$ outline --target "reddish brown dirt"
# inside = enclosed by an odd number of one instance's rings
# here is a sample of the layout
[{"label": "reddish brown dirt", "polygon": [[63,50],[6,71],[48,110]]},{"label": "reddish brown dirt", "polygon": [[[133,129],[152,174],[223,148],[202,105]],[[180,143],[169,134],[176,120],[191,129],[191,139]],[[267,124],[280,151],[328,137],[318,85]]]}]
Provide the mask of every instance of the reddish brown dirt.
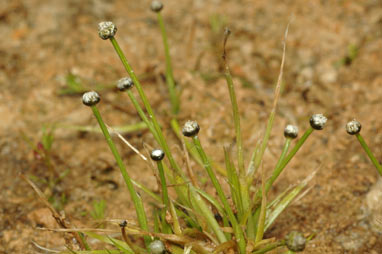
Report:
[{"label": "reddish brown dirt", "polygon": [[[264,169],[270,172],[283,144],[282,130],[287,123],[297,124],[303,132],[307,127],[311,113],[325,113],[329,119],[326,129],[313,134],[279,179],[276,192],[303,178],[322,165],[308,194],[288,208],[267,233],[268,237],[284,237],[289,231],[316,232],[317,236],[307,247],[305,253],[382,253],[382,236],[371,229],[365,201],[367,193],[377,181],[377,172],[355,139],[344,132],[344,124],[355,117],[363,124],[362,134],[378,158],[382,160],[382,63],[382,3],[377,0],[355,1],[247,1],[185,1],[167,0],[163,12],[168,31],[175,76],[182,91],[182,112],[179,117],[181,123],[190,118],[198,120],[202,129],[200,137],[209,154],[218,161],[223,161],[222,146],[233,143],[234,134],[228,95],[224,79],[220,76],[219,61],[223,25],[229,26],[233,33],[229,41],[229,61],[235,77],[247,158],[263,130],[272,104],[273,88],[277,78],[282,52],[281,42],[286,24],[292,20],[286,47],[285,88],[281,98],[269,147],[265,154]],[[164,73],[164,57],[161,39],[154,14],[148,8],[150,1],[115,1],[94,0],[78,1],[4,0],[0,7],[0,83],[2,88],[0,92],[0,178],[0,253],[44,253],[32,243],[58,250],[64,246],[65,240],[61,234],[36,230],[36,226],[56,227],[47,210],[27,184],[18,177],[20,173],[45,178],[51,174],[43,163],[37,160],[21,133],[25,133],[36,145],[42,138],[42,126],[53,123],[84,125],[97,125],[90,110],[82,105],[80,96],[59,96],[58,92],[64,85],[67,73],[77,74],[90,89],[97,84],[110,84],[126,74],[110,43],[99,39],[97,33],[98,21],[113,20],[118,26],[117,38],[137,73],[154,77]],[[60,128],[56,131],[52,151],[55,172],[70,171],[60,184],[52,188],[54,193],[67,195],[67,201],[63,208],[70,221],[78,227],[91,224],[92,219],[89,214],[94,200],[107,200],[106,218],[134,218],[134,211],[115,163],[102,136],[97,134],[85,134]],[[126,96],[109,89],[101,91],[102,101],[99,107],[108,125],[133,124],[139,120]],[[163,125],[172,148],[180,158],[179,143],[169,129],[169,102],[165,84],[156,78],[147,78],[144,82],[145,90]],[[157,188],[150,169],[122,143],[117,142],[132,177],[152,188]],[[143,143],[154,144],[148,132],[135,132],[125,136],[130,142],[143,151]],[[220,18],[225,23],[214,32],[209,22]],[[348,47],[358,48],[358,54],[351,60]],[[43,184],[38,184],[48,196],[53,192]],[[106,180],[117,184],[117,188],[107,184]]]}]

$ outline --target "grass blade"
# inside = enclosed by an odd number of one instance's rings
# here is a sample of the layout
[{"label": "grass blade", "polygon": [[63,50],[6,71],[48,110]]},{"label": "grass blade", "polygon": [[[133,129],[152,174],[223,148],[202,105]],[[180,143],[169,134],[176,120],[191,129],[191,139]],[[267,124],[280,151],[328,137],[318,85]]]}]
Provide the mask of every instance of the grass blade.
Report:
[{"label": "grass blade", "polygon": [[272,110],[269,117],[268,122],[266,129],[266,131],[260,148],[258,154],[256,154],[254,164],[254,170],[252,174],[257,170],[260,165],[261,162],[266,148],[268,143],[269,138],[273,125],[275,115],[278,102],[280,95],[281,88],[282,84],[283,71],[285,62],[286,44],[286,41],[288,33],[289,27],[289,22],[288,24],[285,31],[283,42],[282,41],[283,47],[283,52],[282,57],[279,74],[276,86],[275,93]]},{"label": "grass blade", "polygon": [[221,244],[227,241],[225,235],[221,229],[214,216],[195,189],[192,185],[189,185],[191,204],[195,204],[193,205],[199,210],[199,214],[204,217],[204,218],[209,226],[215,234]]},{"label": "grass blade", "polygon": [[265,226],[265,231],[269,228],[276,219],[285,209],[296,197],[306,186],[315,175],[317,171],[316,169],[313,173],[312,173],[307,177],[299,184],[286,194],[278,204],[274,206],[274,207],[269,213],[266,219]]},{"label": "grass blade", "polygon": [[133,250],[125,242],[111,237],[98,234],[91,232],[82,232],[86,235],[90,237],[98,240],[105,243],[112,245],[116,247],[120,250],[130,254],[134,254]]},{"label": "grass blade", "polygon": [[235,206],[238,211],[238,214],[239,222],[243,216],[244,212],[242,201],[240,193],[240,186],[238,176],[235,168],[230,157],[230,155],[226,148],[224,148],[224,152],[226,168],[227,174],[228,182],[230,186],[231,195],[234,202]]},{"label": "grass blade", "polygon": [[234,230],[235,235],[238,243],[240,253],[244,254],[245,252],[245,245],[246,245],[243,232],[238,223],[228,202],[227,198],[226,198],[221,186],[216,177],[215,174],[212,169],[211,166],[198,138],[198,136],[194,136],[193,139],[195,145],[204,164],[204,168],[205,168],[215,188],[226,212]]},{"label": "grass blade", "polygon": [[265,185],[265,173],[263,168],[262,173],[262,192],[265,193],[265,194],[262,195],[262,199],[260,213],[258,222],[256,235],[255,242],[256,243],[260,242],[263,238],[264,232],[265,231],[264,227],[266,215],[266,205],[267,201],[266,196]]},{"label": "grass blade", "polygon": [[238,162],[238,166],[240,174],[240,175],[244,175],[245,174],[244,169],[244,160],[242,140],[240,122],[240,118],[237,101],[233,82],[229,67],[227,63],[226,54],[226,45],[228,38],[230,34],[230,30],[226,27],[223,48],[223,57],[222,55],[225,70],[224,74],[226,79],[227,85],[229,92],[232,109],[234,121],[236,140],[237,150]]}]

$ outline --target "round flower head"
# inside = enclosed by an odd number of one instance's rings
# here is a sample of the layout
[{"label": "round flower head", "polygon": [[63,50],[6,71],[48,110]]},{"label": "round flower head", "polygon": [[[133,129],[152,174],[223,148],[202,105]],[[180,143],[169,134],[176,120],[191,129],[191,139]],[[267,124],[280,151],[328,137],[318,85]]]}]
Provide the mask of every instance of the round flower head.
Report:
[{"label": "round flower head", "polygon": [[150,243],[149,248],[151,254],[161,254],[165,253],[165,247],[162,241],[158,240],[154,240],[154,241]]},{"label": "round flower head", "polygon": [[100,22],[98,25],[98,33],[100,38],[104,40],[110,39],[110,38],[114,37],[117,31],[117,28],[113,22],[107,21],[103,21],[105,22]]},{"label": "round flower head", "polygon": [[152,0],[151,6],[151,10],[154,12],[159,12],[163,9],[163,5],[162,2],[155,0],[153,2]]},{"label": "round flower head", "polygon": [[126,220],[122,220],[124,221],[120,222],[119,226],[122,228],[123,228],[127,226],[127,221]]},{"label": "round flower head", "polygon": [[197,122],[195,121],[190,121],[190,120],[185,123],[183,128],[182,131],[183,135],[187,137],[193,137],[197,135],[200,129],[200,128]]},{"label": "round flower head", "polygon": [[318,130],[322,130],[324,127],[327,121],[327,118],[322,114],[314,114],[310,119],[310,124],[313,129]]},{"label": "round flower head", "polygon": [[134,85],[134,84],[131,78],[127,77],[125,77],[117,81],[117,87],[120,91],[124,91],[129,89],[133,87]]},{"label": "round flower head", "polygon": [[362,127],[359,121],[355,120],[355,119],[351,121],[346,124],[346,130],[348,134],[353,135],[358,134],[361,130]]},{"label": "round flower head", "polygon": [[287,125],[284,130],[284,135],[286,138],[290,138],[293,139],[297,137],[298,135],[298,127],[293,125]]},{"label": "round flower head", "polygon": [[155,149],[151,151],[151,159],[155,161],[160,161],[164,158],[165,154],[164,154],[163,150],[159,149]]},{"label": "round flower head", "polygon": [[89,106],[93,106],[97,104],[100,100],[100,97],[98,93],[94,91],[90,91],[83,94],[82,100],[84,105]]},{"label": "round flower head", "polygon": [[295,252],[299,252],[305,250],[306,240],[302,233],[295,231],[293,231],[289,233],[286,238],[286,245],[288,249]]}]

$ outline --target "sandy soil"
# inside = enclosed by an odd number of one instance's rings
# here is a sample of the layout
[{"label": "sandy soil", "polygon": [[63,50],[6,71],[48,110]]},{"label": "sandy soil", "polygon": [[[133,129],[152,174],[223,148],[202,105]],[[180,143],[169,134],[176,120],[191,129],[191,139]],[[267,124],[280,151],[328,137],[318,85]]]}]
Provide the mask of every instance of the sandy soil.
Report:
[{"label": "sandy soil", "polygon": [[[273,88],[277,78],[282,52],[281,42],[286,25],[291,20],[287,48],[284,80],[285,84],[269,147],[265,154],[264,169],[270,172],[283,144],[282,130],[287,123],[297,124],[301,130],[307,129],[309,116],[314,113],[325,113],[329,119],[326,129],[313,134],[279,179],[275,193],[304,178],[321,165],[310,192],[287,209],[267,233],[269,237],[284,237],[289,231],[316,232],[317,236],[303,253],[382,253],[382,234],[373,228],[365,199],[378,178],[377,172],[355,139],[345,133],[344,124],[355,117],[363,124],[362,133],[378,159],[382,160],[382,63],[382,2],[377,0],[352,1],[296,1],[202,0],[188,1],[166,0],[163,12],[169,35],[175,75],[179,87],[182,91],[182,111],[179,117],[181,123],[190,118],[197,120],[202,128],[200,137],[208,152],[217,161],[223,161],[222,147],[235,141],[228,95],[224,79],[220,75],[220,59],[223,26],[229,26],[233,33],[229,43],[229,61],[235,78],[248,162],[250,152],[263,131],[272,104]],[[45,253],[32,243],[58,250],[66,244],[61,234],[36,230],[36,226],[57,227],[49,212],[39,200],[31,188],[19,177],[20,173],[45,179],[69,169],[68,175],[52,188],[43,183],[37,183],[46,194],[57,198],[65,196],[65,203],[58,203],[72,223],[78,227],[92,224],[90,213],[93,202],[102,199],[107,202],[106,218],[134,218],[134,211],[115,163],[102,136],[95,133],[83,133],[58,127],[54,134],[54,142],[51,150],[53,169],[49,170],[29,146],[25,136],[35,144],[41,141],[43,126],[54,123],[97,126],[90,110],[82,105],[80,95],[64,96],[59,94],[69,73],[77,75],[88,89],[95,89],[99,84],[108,85],[126,75],[110,43],[98,38],[97,27],[98,21],[113,20],[118,26],[117,38],[137,74],[145,76],[144,83],[145,89],[165,129],[172,148],[179,157],[179,143],[169,128],[169,101],[165,85],[160,79],[165,67],[161,38],[154,14],[149,9],[150,1],[91,0],[79,1],[3,0],[0,6],[0,86],[0,178],[0,253]],[[102,102],[99,107],[107,123],[112,126],[138,123],[139,119],[126,95],[118,93],[114,88],[101,90]],[[152,172],[137,156],[121,143],[117,142],[133,178],[152,188],[157,188]],[[143,151],[143,143],[154,145],[151,135],[146,131],[137,131],[124,136],[137,147]]]}]

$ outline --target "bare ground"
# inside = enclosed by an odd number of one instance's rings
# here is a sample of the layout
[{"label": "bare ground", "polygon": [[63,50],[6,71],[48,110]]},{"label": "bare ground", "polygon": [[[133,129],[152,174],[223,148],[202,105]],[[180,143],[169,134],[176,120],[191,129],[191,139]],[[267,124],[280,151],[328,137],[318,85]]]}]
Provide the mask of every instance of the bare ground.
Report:
[{"label": "bare ground", "polygon": [[[378,158],[382,159],[382,69],[382,2],[377,0],[355,1],[247,1],[183,1],[167,0],[163,14],[167,25],[177,83],[182,91],[182,112],[179,117],[181,123],[190,118],[198,120],[202,128],[200,136],[210,155],[218,161],[223,161],[222,146],[233,143],[234,134],[225,82],[220,75],[219,62],[223,26],[229,26],[233,33],[229,43],[229,60],[235,78],[248,162],[250,152],[263,131],[272,103],[274,85],[277,78],[282,52],[281,42],[286,25],[292,19],[287,45],[285,84],[269,147],[265,155],[264,168],[269,172],[277,159],[283,143],[282,130],[287,123],[297,124],[301,131],[307,128],[309,116],[313,113],[325,113],[329,119],[326,129],[313,134],[280,178],[275,194],[306,176],[321,165],[310,192],[287,209],[266,235],[282,238],[290,231],[317,232],[317,237],[310,242],[304,253],[382,253],[382,235],[372,228],[366,204],[366,196],[377,180],[377,173],[356,140],[344,132],[344,124],[355,117],[363,124],[362,134]],[[36,226],[56,227],[48,211],[27,184],[18,177],[20,173],[45,178],[52,174],[36,156],[23,137],[22,132],[36,144],[42,138],[42,126],[53,123],[84,125],[96,125],[90,110],[81,104],[80,96],[59,96],[57,92],[65,86],[64,80],[68,73],[78,75],[89,89],[99,84],[110,84],[126,74],[109,42],[100,40],[97,34],[97,23],[103,20],[113,20],[119,28],[117,38],[137,73],[149,77],[144,80],[145,89],[165,130],[169,130],[169,102],[166,88],[160,77],[164,72],[164,58],[160,35],[154,14],[148,8],[150,1],[112,1],[92,0],[78,1],[4,0],[0,7],[0,32],[3,36],[0,42],[0,110],[1,116],[0,137],[0,253],[44,253],[31,242],[57,250],[65,244],[63,235],[36,230]],[[70,169],[69,174],[53,190],[55,196],[66,195],[65,214],[75,226],[91,225],[92,219],[89,215],[93,200],[107,200],[107,218],[134,218],[134,212],[118,170],[102,136],[58,128],[52,150],[54,169],[58,173]],[[101,92],[102,100],[100,109],[108,125],[132,124],[139,121],[127,97],[110,88]],[[151,170],[123,144],[118,143],[133,178],[152,188],[157,188]],[[140,131],[125,135],[137,148],[143,150],[143,143],[154,144],[150,133]],[[171,132],[167,132],[172,148],[180,158],[179,144]],[[40,185],[48,196],[52,194],[52,189]],[[216,32],[210,25],[215,22]]]}]

